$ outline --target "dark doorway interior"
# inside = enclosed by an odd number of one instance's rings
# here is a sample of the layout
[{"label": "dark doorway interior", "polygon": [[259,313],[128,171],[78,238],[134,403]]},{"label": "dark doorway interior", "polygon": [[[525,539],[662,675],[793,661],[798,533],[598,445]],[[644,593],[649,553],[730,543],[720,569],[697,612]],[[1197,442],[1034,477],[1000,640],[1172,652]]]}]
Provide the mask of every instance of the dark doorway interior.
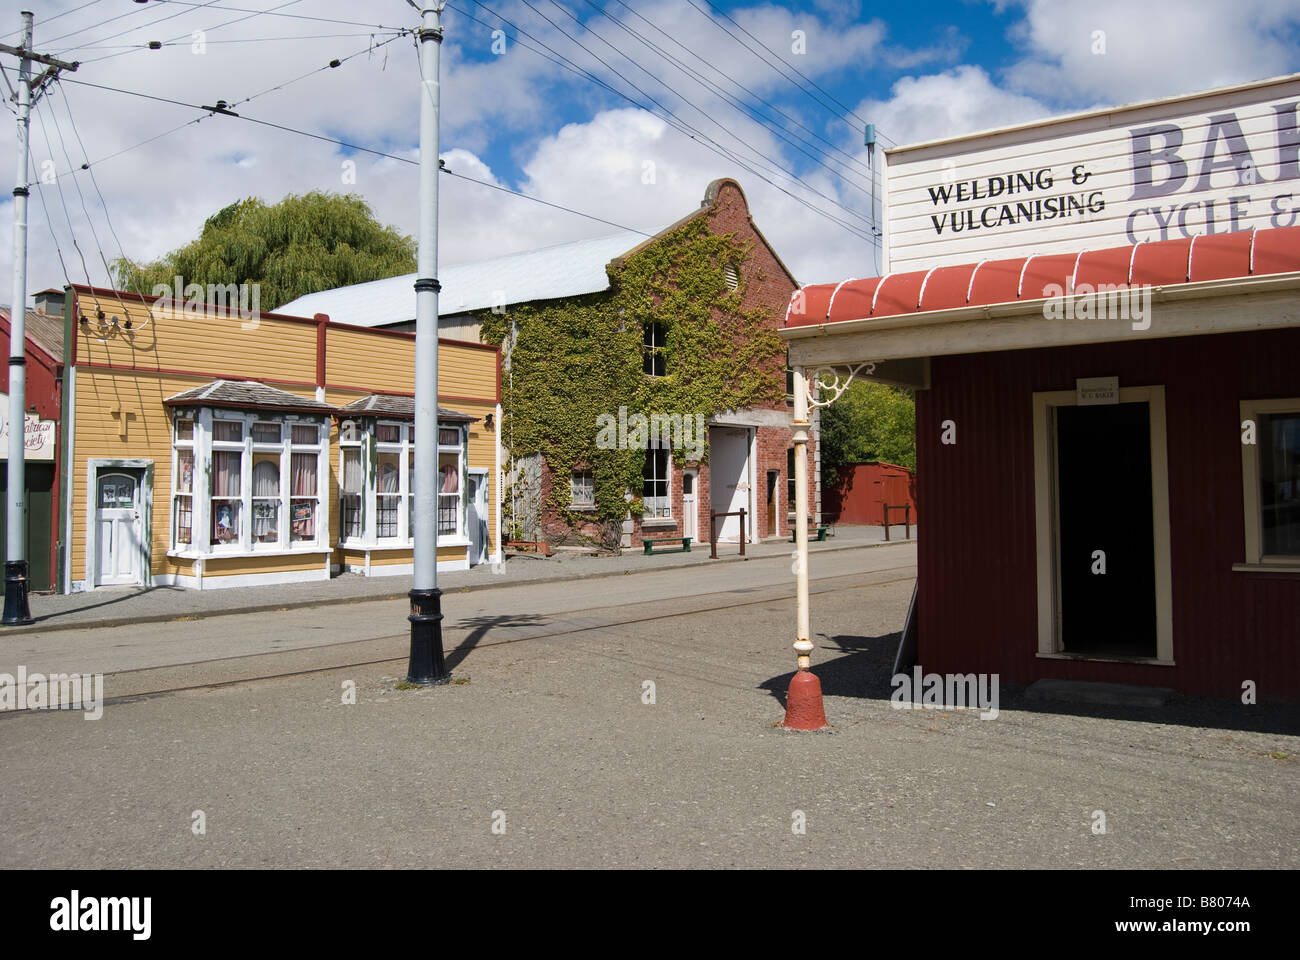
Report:
[{"label": "dark doorway interior", "polygon": [[767,536],[772,537],[778,536],[778,519],[777,492],[779,488],[780,471],[768,471],[766,475],[767,479],[766,490],[766,500]]},{"label": "dark doorway interior", "polygon": [[[1094,406],[1063,406],[1056,408],[1056,447],[1058,484],[1059,610],[1062,646],[1066,652],[1096,656],[1155,657],[1157,652],[1152,485],[1149,406],[1146,401]],[[1096,551],[1104,553],[1104,573],[1093,571],[1100,567]]]}]

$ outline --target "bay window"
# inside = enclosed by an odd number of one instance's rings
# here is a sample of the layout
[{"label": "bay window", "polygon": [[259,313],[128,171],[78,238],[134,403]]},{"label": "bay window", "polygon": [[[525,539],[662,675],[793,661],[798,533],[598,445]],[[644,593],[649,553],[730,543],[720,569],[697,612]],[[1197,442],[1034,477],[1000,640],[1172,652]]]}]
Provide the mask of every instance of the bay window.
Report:
[{"label": "bay window", "polygon": [[[411,421],[394,422],[377,418],[364,417],[342,420],[340,474],[341,540],[352,546],[411,546],[415,522],[415,470],[414,425]],[[466,432],[462,423],[439,423],[438,437],[436,528],[439,539],[465,536],[463,482],[466,460]]]},{"label": "bay window", "polygon": [[245,411],[200,408],[176,413],[173,438],[172,550],[191,553],[238,554],[326,547],[319,536],[321,528],[323,464],[327,449],[323,416],[312,417],[271,411]]}]

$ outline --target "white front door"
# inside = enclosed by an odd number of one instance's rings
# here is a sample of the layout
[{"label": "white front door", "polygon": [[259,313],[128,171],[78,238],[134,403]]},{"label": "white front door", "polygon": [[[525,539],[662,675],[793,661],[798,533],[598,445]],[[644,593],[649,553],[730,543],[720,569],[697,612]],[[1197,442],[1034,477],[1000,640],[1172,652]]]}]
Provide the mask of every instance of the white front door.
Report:
[{"label": "white front door", "polygon": [[693,542],[698,542],[698,515],[696,487],[698,480],[698,470],[684,470],[682,478],[683,508],[683,536],[691,538]]},{"label": "white front door", "polygon": [[487,544],[487,529],[489,513],[487,497],[487,471],[483,469],[469,469],[468,474],[467,502],[468,506],[468,536],[471,542],[470,551],[470,564],[475,565],[484,561]]},{"label": "white front door", "polygon": [[99,473],[96,480],[96,520],[95,524],[97,569],[96,585],[141,584],[142,563],[141,477],[136,472],[114,472]]},{"label": "white front door", "polygon": [[[751,480],[749,466],[750,434],[748,429],[713,427],[710,436],[710,479],[711,505],[714,513],[736,513],[742,509],[746,509],[746,528],[751,524]],[[727,516],[718,526],[718,540],[728,542],[739,542],[741,530],[739,516]]]}]

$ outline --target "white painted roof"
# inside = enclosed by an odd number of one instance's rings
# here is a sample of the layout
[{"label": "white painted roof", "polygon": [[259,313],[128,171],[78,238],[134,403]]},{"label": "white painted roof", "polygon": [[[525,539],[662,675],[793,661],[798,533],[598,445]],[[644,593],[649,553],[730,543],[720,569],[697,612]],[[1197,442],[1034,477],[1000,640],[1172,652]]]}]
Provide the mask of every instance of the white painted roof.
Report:
[{"label": "white painted roof", "polygon": [[[504,305],[568,297],[602,291],[610,287],[605,265],[647,239],[647,235],[633,231],[623,231],[614,235],[560,244],[490,259],[440,268],[439,315],[446,316]],[[415,273],[406,275],[307,294],[281,306],[273,312],[308,317],[324,312],[334,322],[373,327],[414,321],[416,312]]]}]

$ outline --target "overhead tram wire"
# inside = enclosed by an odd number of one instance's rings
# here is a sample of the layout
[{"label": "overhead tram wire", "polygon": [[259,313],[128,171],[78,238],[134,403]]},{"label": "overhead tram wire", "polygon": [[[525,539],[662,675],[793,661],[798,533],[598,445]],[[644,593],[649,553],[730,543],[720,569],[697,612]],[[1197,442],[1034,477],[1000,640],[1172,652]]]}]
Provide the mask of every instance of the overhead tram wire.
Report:
[{"label": "overhead tram wire", "polygon": [[[645,23],[677,47],[759,102],[802,129],[812,137],[849,160],[865,173],[871,169],[852,154],[837,146],[795,117],[726,73],[692,50],[638,11],[625,0],[614,0],[635,17]],[[596,6],[593,0],[584,0],[591,5]],[[603,10],[608,17],[607,7]]]},{"label": "overhead tram wire", "polygon": [[[793,139],[793,135],[761,114],[758,110],[749,107],[699,72],[683,63],[680,59],[646,38],[591,0],[583,0],[592,8],[634,38],[653,53],[657,54],[677,68],[680,73],[714,93],[768,130],[774,133],[792,147],[866,197],[870,198],[870,192],[839,169],[830,165],[826,160],[831,159],[842,166],[843,162],[830,157],[826,152],[806,141]],[[862,165],[861,174],[868,175],[870,169]],[[804,147],[812,147],[820,156],[811,153]],[[633,63],[637,62],[625,53],[623,55]],[[550,0],[557,6],[561,6],[557,0]],[[589,24],[586,29],[594,33]],[[858,162],[850,156],[851,161]]]},{"label": "overhead tram wire", "polygon": [[[199,119],[205,119],[209,116],[222,116],[276,129],[296,135],[329,143],[418,167],[418,161],[365,146],[263,120],[232,113],[215,113],[210,108],[149,94],[62,77],[58,82],[75,84],[203,111],[205,115]],[[453,172],[444,167],[440,171],[457,178],[588,219],[647,236],[653,235],[587,213],[501,186]]]},{"label": "overhead tram wire", "polygon": [[[205,41],[209,45],[239,43],[248,43],[346,38],[353,38],[377,35],[373,33],[352,33],[305,35],[286,35],[270,37],[219,39]],[[86,50],[105,49],[122,51],[143,48],[150,48],[150,42],[81,47],[77,49]],[[178,46],[187,45],[189,41],[185,40],[159,41],[161,47]],[[93,63],[98,61],[92,60],[81,63]]]},{"label": "overhead tram wire", "polygon": [[[379,30],[404,29],[400,27],[390,27],[383,25],[364,22],[299,14],[282,13],[271,10],[253,10],[245,8],[226,6],[213,7],[213,9],[233,12],[256,13],[270,16],[363,27]],[[211,3],[196,3],[183,0],[155,0],[155,2],[195,8],[200,7],[208,7]]]},{"label": "overhead tram wire", "polygon": [[[860,220],[870,229],[872,224],[866,217],[844,206],[837,199],[827,195],[796,174],[773,161],[703,109],[597,33],[555,0],[550,0],[555,6],[607,46],[684,102],[711,123],[728,134],[753,155],[758,163],[766,163],[777,176],[782,176],[805,187],[808,191]],[[570,35],[538,10],[527,0],[523,2],[581,47],[666,113],[672,112],[644,89],[619,72],[610,64],[575,37]],[[677,117],[693,131],[725,151],[732,162],[743,163],[723,143],[709,136],[697,127]],[[867,197],[868,191],[857,188]],[[745,168],[758,175],[756,170]]]},{"label": "overhead tram wire", "polygon": [[[134,273],[135,264],[127,256],[113,224],[106,200],[99,186],[93,170],[89,163],[89,157],[73,116],[70,102],[65,89],[57,85],[58,91],[62,97],[70,126],[80,148],[84,159],[83,169],[89,174],[91,182],[99,199],[107,225],[117,247],[121,262],[130,270],[127,274],[133,283],[137,279]],[[145,300],[143,291],[136,286],[134,292]],[[110,271],[109,278],[116,288],[116,280]],[[50,110],[53,114],[53,104]]]},{"label": "overhead tram wire", "polygon": [[[43,26],[70,14],[80,11],[101,1],[102,0],[90,0],[82,5],[52,16],[43,20],[41,25]],[[6,40],[10,37],[16,36],[22,33],[21,29],[15,30],[3,35],[0,39]]]},{"label": "overhead tram wire", "polygon": [[[373,43],[341,58],[336,58],[323,66],[314,70],[260,91],[232,104],[228,109],[241,105],[266,94],[281,89],[324,70],[331,69],[365,53],[378,49],[398,39],[409,30],[377,43]],[[167,130],[95,160],[84,163],[81,167],[63,172],[72,173],[98,165],[172,134],[188,126],[195,125],[212,117],[212,112],[190,119]]]},{"label": "overhead tram wire", "polygon": [[[782,186],[738,156],[669,110],[580,42],[538,11],[526,0],[522,1],[587,53],[656,105],[662,112],[661,119],[701,145],[757,177],[816,214],[842,227],[847,232],[869,243],[879,243],[877,238],[851,223],[813,204]],[[625,93],[617,90],[584,69],[583,74],[639,108],[653,114],[655,110],[650,110]],[[475,0],[478,6],[506,24],[531,37],[519,27],[489,8],[480,0]],[[861,215],[834,204],[840,209],[862,219]],[[536,42],[553,50],[543,42],[532,38]]]},{"label": "overhead tram wire", "polygon": [[[129,315],[125,305],[117,291],[114,275],[105,255],[103,247],[88,208],[80,184],[74,176],[73,183],[76,188],[82,211],[101,262],[106,272],[106,280],[113,292],[123,313],[123,320],[127,319]],[[72,161],[52,100],[45,102],[55,131],[66,159],[71,167]],[[62,195],[61,183],[59,189]]]},{"label": "overhead tram wire", "polygon": [[[167,43],[173,43],[187,37],[193,38],[195,32],[201,33],[206,38],[206,34],[219,29],[254,18],[262,13],[272,13],[285,7],[302,2],[302,0],[287,0],[278,6],[266,11],[244,15],[198,31],[191,31],[185,34],[180,34],[165,41]],[[133,51],[126,50],[85,61],[83,65],[100,62],[127,54]],[[159,19],[148,25],[151,27],[166,20],[194,12],[194,10],[184,10]],[[114,35],[114,37],[134,31],[129,30]],[[145,45],[133,49],[147,49],[149,45]],[[210,4],[205,5],[215,4],[216,0],[210,0]]]}]

